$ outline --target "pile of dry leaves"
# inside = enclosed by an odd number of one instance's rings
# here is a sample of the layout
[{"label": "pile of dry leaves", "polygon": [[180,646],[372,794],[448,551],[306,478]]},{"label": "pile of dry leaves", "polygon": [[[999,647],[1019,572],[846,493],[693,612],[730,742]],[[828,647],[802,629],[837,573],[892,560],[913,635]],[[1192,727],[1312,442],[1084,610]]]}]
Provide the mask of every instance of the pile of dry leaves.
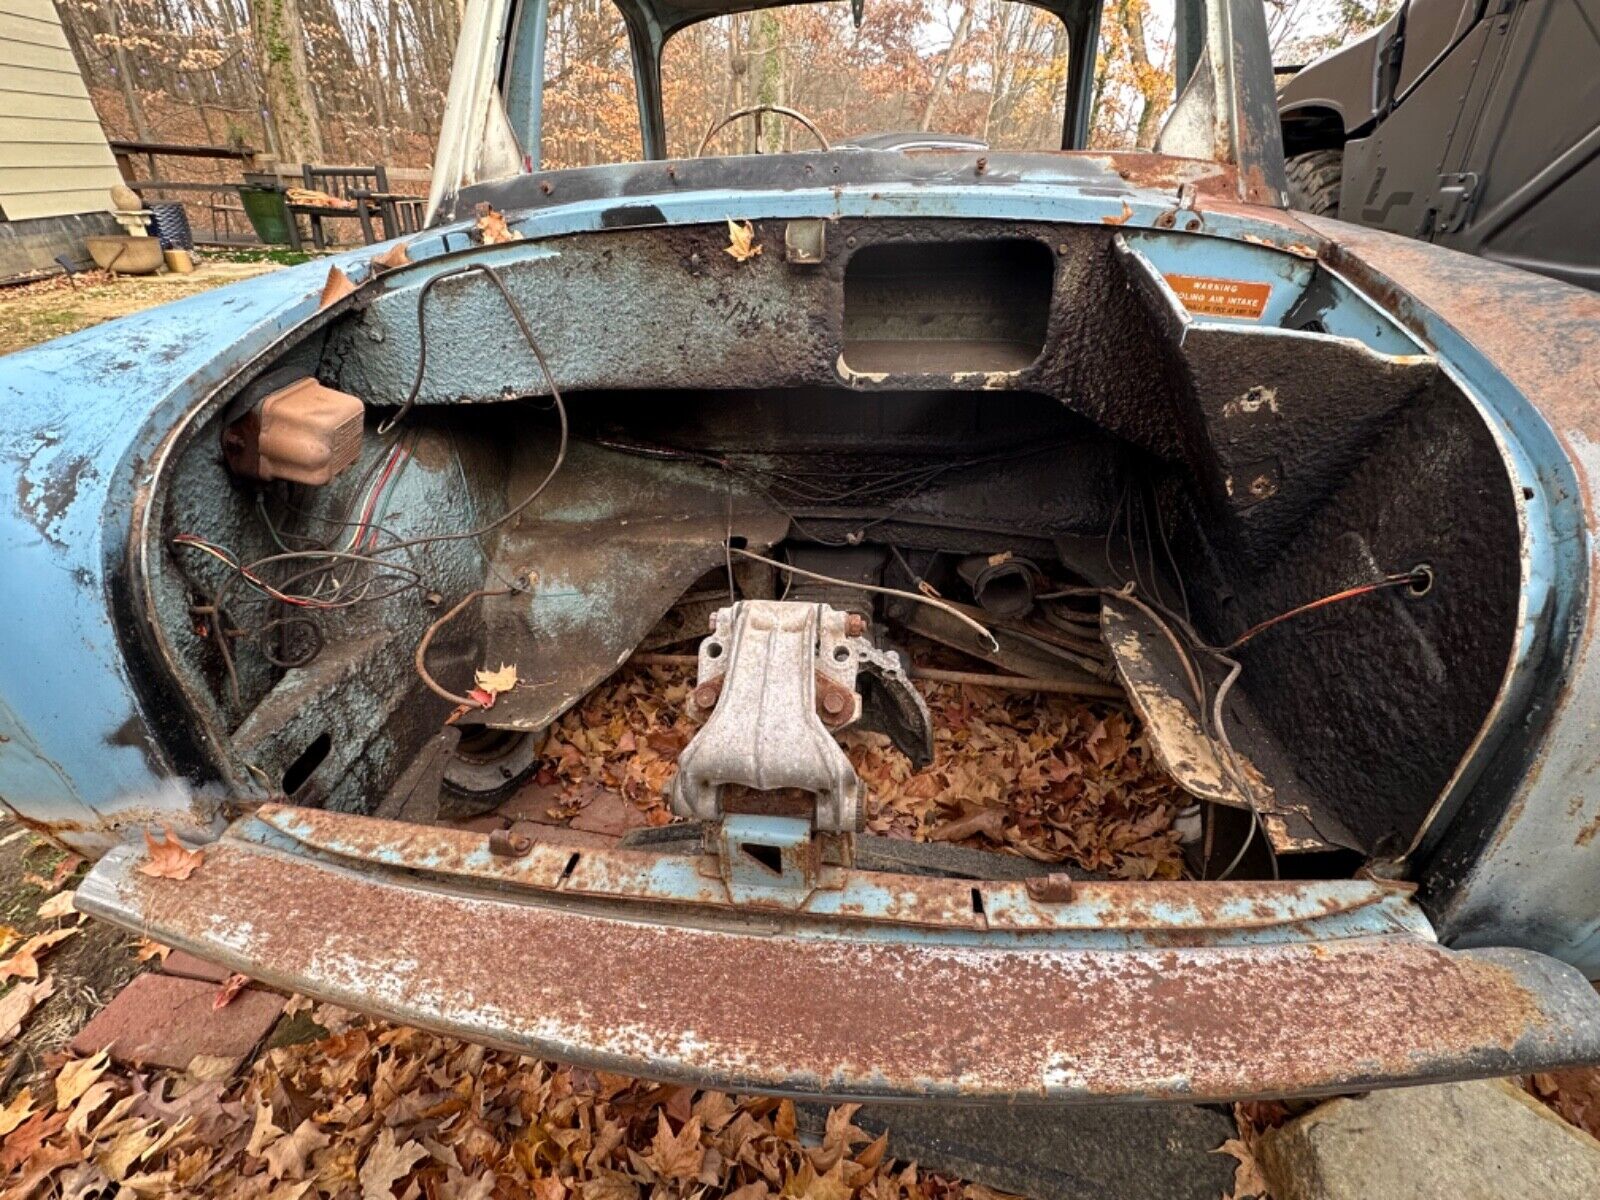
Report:
[{"label": "pile of dry leaves", "polygon": [[[1057,696],[1042,696],[966,685],[918,683],[934,716],[935,763],[919,772],[879,734],[846,734],[847,752],[868,787],[868,829],[874,833],[915,840],[947,840],[1007,851],[1048,862],[1069,862],[1124,878],[1178,878],[1183,865],[1172,820],[1188,799],[1156,763],[1136,720],[1119,708]],[[586,789],[597,786],[622,792],[655,825],[671,821],[664,797],[679,754],[698,727],[684,711],[691,678],[686,668],[648,667],[623,670],[556,723],[545,745],[541,784],[563,783],[575,806]]]},{"label": "pile of dry leaves", "polygon": [[832,1109],[821,1137],[803,1145],[793,1103],[693,1091],[521,1058],[318,1006],[309,1015],[330,1032],[318,1040],[268,1051],[237,1084],[208,1077],[204,1068],[182,1075],[121,1073],[101,1056],[67,1063],[36,1089],[24,1089],[0,1113],[0,1169],[8,1197],[25,1197],[49,1181],[50,1194],[68,1199],[102,1194],[128,1198],[182,1195],[249,1200],[296,1200],[300,1197],[451,1200],[530,1197],[540,1200],[622,1200],[717,1195],[743,1200],[995,1200],[998,1194],[887,1159],[887,1136],[873,1139],[851,1123],[857,1105]]}]

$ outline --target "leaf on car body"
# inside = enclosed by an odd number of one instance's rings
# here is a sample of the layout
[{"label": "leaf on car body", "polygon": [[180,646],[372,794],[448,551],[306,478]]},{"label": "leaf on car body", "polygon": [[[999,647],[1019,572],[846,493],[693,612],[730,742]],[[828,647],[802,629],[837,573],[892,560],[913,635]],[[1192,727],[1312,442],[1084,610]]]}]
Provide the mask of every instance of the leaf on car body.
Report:
[{"label": "leaf on car body", "polygon": [[754,241],[755,231],[751,222],[737,223],[730,218],[727,223],[731,242],[724,251],[738,262],[744,262],[762,253],[762,246]]},{"label": "leaf on car body", "polygon": [[496,670],[481,669],[475,672],[475,691],[482,691],[494,696],[511,690],[517,685],[518,679],[517,666],[503,664]]},{"label": "leaf on car body", "polygon": [[204,860],[204,852],[200,850],[188,850],[168,829],[164,829],[165,837],[158,841],[146,831],[145,836],[149,859],[137,868],[143,875],[180,881],[188,879],[193,872]]},{"label": "leaf on car body", "polygon": [[488,245],[505,243],[522,239],[521,233],[509,227],[502,213],[494,209],[486,202],[480,202],[476,208],[477,218],[474,226],[481,244]]}]

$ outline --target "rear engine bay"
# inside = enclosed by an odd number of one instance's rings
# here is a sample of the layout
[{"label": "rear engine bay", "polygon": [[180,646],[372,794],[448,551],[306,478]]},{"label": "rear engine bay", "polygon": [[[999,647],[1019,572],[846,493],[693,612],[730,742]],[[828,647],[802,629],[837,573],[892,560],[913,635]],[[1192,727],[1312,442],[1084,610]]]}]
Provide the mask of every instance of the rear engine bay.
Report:
[{"label": "rear engine bay", "polygon": [[138,520],[136,619],[164,672],[170,740],[197,778],[221,779],[232,814],[267,801],[481,831],[505,854],[539,841],[748,858],[724,879],[810,886],[820,862],[961,878],[1326,878],[1400,859],[1444,819],[1508,667],[1520,589],[1518,505],[1497,443],[1471,400],[1407,334],[1322,264],[1293,250],[1184,233],[1046,224],[868,219],[757,223],[766,254],[738,261],[719,226],[614,229],[462,251],[394,269],[311,320],[272,356],[202,404],[168,444]]}]

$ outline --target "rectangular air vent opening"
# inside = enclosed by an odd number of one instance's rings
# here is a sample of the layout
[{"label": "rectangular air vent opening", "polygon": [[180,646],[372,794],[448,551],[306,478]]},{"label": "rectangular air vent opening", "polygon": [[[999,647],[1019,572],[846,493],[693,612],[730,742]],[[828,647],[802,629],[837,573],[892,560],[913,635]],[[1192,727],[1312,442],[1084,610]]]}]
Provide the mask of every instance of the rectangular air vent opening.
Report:
[{"label": "rectangular air vent opening", "polygon": [[846,263],[843,365],[852,373],[906,375],[1012,372],[1026,368],[1038,358],[1046,338],[1056,259],[1048,246],[1030,239],[1007,238],[969,241],[877,244],[860,249]]}]

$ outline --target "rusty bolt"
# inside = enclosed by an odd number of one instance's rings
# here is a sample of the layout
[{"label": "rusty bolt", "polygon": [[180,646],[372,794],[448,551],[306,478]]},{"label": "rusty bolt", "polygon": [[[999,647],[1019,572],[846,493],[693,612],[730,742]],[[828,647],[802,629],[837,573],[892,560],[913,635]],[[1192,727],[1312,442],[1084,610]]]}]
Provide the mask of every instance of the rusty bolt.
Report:
[{"label": "rusty bolt", "polygon": [[500,857],[525,857],[531,850],[534,843],[532,839],[526,835],[506,829],[491,831],[488,839],[490,854]]},{"label": "rusty bolt", "polygon": [[975,174],[982,175],[986,172],[988,164],[987,158],[980,156],[976,161],[976,167]]},{"label": "rusty bolt", "polygon": [[1072,878],[1065,873],[1055,872],[1044,876],[1029,877],[1025,882],[1026,891],[1032,900],[1047,903],[1062,903],[1072,900],[1074,884]]},{"label": "rusty bolt", "polygon": [[828,715],[836,717],[846,712],[846,703],[842,693],[830,690],[823,695],[821,699],[822,708]]},{"label": "rusty bolt", "polygon": [[703,683],[694,689],[693,696],[693,701],[696,707],[701,710],[709,710],[715,707],[719,699],[721,690],[720,681]]},{"label": "rusty bolt", "polygon": [[847,615],[846,626],[846,635],[852,637],[860,637],[865,634],[867,623],[865,617],[857,613],[851,613]]}]

